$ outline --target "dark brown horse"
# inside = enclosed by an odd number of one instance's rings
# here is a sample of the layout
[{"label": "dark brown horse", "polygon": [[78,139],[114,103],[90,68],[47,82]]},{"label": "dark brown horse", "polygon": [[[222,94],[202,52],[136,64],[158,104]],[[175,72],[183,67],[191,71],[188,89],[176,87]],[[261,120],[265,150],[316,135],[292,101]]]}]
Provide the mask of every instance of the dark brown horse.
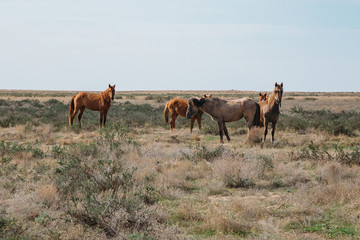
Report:
[{"label": "dark brown horse", "polygon": [[230,141],[229,134],[225,124],[227,122],[233,122],[239,120],[244,117],[247,123],[248,128],[250,129],[254,126],[260,126],[260,105],[253,100],[249,98],[244,98],[232,100],[228,101],[217,98],[200,98],[190,98],[188,101],[188,107],[186,115],[189,120],[192,117],[200,110],[210,115],[214,121],[216,121],[218,125],[220,138],[220,142],[223,143],[223,133],[225,133],[227,140]]},{"label": "dark brown horse", "polygon": [[[168,123],[169,119],[168,118],[169,112],[171,117],[170,126],[170,130],[173,131],[175,130],[175,122],[177,118],[180,114],[181,117],[186,117],[186,111],[188,106],[188,102],[187,100],[178,98],[175,98],[171,100],[165,105],[164,112],[164,117],[165,123]],[[199,128],[200,130],[201,128],[201,121],[203,113],[203,112],[200,111],[192,117],[191,120],[190,132],[192,133],[192,131],[194,124],[195,120],[197,120]],[[209,98],[213,95],[204,95],[205,98]]]},{"label": "dark brown horse", "polygon": [[94,94],[85,92],[81,92],[73,96],[70,103],[69,114],[69,121],[70,127],[73,123],[73,121],[78,111],[80,111],[78,117],[79,123],[81,128],[81,119],[82,115],[86,108],[91,110],[100,112],[100,123],[99,127],[101,128],[103,123],[105,127],[107,114],[111,104],[111,100],[114,100],[115,94],[115,85],[111,86],[109,83],[109,88],[99,94]]},{"label": "dark brown horse", "polygon": [[264,102],[260,103],[261,108],[260,117],[261,115],[261,120],[264,125],[264,130],[263,143],[265,142],[267,133],[268,131],[268,125],[270,121],[272,124],[272,132],[271,130],[272,138],[272,142],[274,141],[274,137],[276,126],[277,121],[280,114],[280,107],[282,99],[283,91],[283,83],[279,84],[275,83],[275,87],[271,95]]}]

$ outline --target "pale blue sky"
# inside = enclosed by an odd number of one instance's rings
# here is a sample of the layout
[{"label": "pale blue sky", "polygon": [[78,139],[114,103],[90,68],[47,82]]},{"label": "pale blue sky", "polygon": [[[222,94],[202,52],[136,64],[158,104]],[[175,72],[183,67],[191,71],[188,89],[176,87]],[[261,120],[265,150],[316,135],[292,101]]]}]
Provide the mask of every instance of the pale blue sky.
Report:
[{"label": "pale blue sky", "polygon": [[0,89],[79,90],[104,90],[109,83],[116,84],[116,90],[267,90],[272,90],[275,82],[284,82],[285,91],[360,91],[360,0],[183,0],[179,1],[163,0],[126,1],[52,0],[0,0]]}]

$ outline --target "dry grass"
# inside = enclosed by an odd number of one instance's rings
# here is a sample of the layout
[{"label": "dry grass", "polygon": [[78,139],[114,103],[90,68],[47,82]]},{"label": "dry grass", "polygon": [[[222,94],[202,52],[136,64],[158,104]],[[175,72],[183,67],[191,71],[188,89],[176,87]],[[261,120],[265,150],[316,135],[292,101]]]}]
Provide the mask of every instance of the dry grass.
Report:
[{"label": "dry grass", "polygon": [[51,205],[57,200],[58,196],[57,188],[53,185],[51,184],[49,185],[44,185],[39,187],[36,192],[37,192],[37,196],[41,202],[45,204],[46,206],[50,206]]},{"label": "dry grass", "polygon": [[[335,158],[331,159],[301,158],[301,150],[312,144],[323,147],[336,145],[345,147],[346,151],[359,147],[359,131],[353,136],[336,136],[311,129],[301,132],[277,130],[275,143],[271,143],[269,134],[265,144],[261,146],[262,129],[254,128],[246,135],[236,127],[228,127],[232,141],[219,145],[219,137],[196,129],[191,135],[187,126],[177,128],[176,133],[170,133],[168,127],[154,126],[148,123],[145,127],[108,127],[109,132],[65,127],[60,130],[50,124],[28,124],[0,129],[1,141],[18,144],[0,150],[0,220],[6,224],[6,233],[1,227],[0,238],[19,239],[102,239],[111,238],[106,227],[123,230],[116,236],[131,239],[323,239],[331,238],[350,239],[360,237],[358,215],[360,207],[360,167],[356,163],[346,164]],[[288,93],[282,109],[284,113],[296,105],[308,110],[325,108],[335,111],[360,110],[358,106],[350,105],[350,95],[328,96],[324,93]],[[100,183],[99,191],[88,199],[81,189],[92,187],[83,182],[70,194],[66,195],[55,177],[63,165],[75,159],[79,159],[90,179]],[[130,201],[128,207],[114,210],[112,215],[105,214],[112,206],[111,193],[116,192],[117,200],[126,194],[116,188],[125,184],[118,179],[128,175],[127,168],[134,171],[128,194]],[[119,100],[162,106],[155,100],[146,100],[148,92],[124,92]],[[101,223],[93,223],[84,215],[68,214],[74,209],[82,213],[91,210]],[[98,202],[97,208],[89,208],[86,201],[79,202],[76,198]],[[249,94],[235,91],[231,92],[216,92],[227,98],[233,98],[235,93]],[[170,92],[174,94],[199,94],[199,92]],[[72,169],[74,176],[81,173],[80,169]],[[1,96],[6,98],[21,99],[16,96]],[[67,95],[58,99],[66,100]],[[123,219],[131,219],[126,224]],[[131,220],[139,224],[133,226]],[[153,92],[160,95],[168,93]],[[52,97],[44,96],[39,98],[43,99]],[[70,205],[77,201],[77,205]]]}]

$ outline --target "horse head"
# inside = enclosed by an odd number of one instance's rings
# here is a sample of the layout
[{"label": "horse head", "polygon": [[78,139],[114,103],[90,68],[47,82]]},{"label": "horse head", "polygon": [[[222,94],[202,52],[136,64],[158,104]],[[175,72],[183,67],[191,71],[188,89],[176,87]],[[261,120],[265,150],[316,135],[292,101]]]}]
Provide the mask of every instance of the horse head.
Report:
[{"label": "horse head", "polygon": [[109,90],[110,88],[109,93],[111,100],[114,100],[115,94],[115,83],[112,87],[109,83]]},{"label": "horse head", "polygon": [[276,81],[275,86],[275,88],[273,92],[273,95],[275,99],[275,103],[277,104],[281,104],[282,97],[283,93],[283,84],[282,82],[279,86]]},{"label": "horse head", "polygon": [[186,113],[186,115],[187,119],[191,119],[193,116],[199,112],[200,108],[204,103],[205,102],[205,98],[198,99],[198,98],[193,97],[188,100],[188,107]]},{"label": "horse head", "polygon": [[259,94],[259,102],[261,102],[266,101],[267,97],[267,93],[261,94],[261,91]]}]

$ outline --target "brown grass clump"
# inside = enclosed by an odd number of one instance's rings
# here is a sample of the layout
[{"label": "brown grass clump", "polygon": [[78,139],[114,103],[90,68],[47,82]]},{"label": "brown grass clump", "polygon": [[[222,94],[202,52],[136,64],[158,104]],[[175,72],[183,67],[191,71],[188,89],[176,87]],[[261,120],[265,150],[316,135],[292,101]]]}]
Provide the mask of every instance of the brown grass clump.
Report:
[{"label": "brown grass clump", "polygon": [[321,185],[316,187],[310,197],[312,198],[315,203],[320,204],[340,203],[341,204],[351,201],[352,199],[356,199],[360,197],[360,186],[351,182],[340,182],[342,183],[327,185]]},{"label": "brown grass clump", "polygon": [[195,141],[200,141],[201,140],[199,136],[195,134],[193,135],[192,136],[192,140]]},{"label": "brown grass clump", "polygon": [[258,144],[256,143],[261,143],[263,135],[263,128],[259,127],[254,127],[249,130],[246,138],[246,142],[251,145]]},{"label": "brown grass clump", "polygon": [[46,185],[40,186],[36,192],[37,192],[37,196],[41,202],[42,202],[46,205],[49,206],[54,203],[57,199],[58,197],[58,193],[56,187],[51,184],[50,185]]},{"label": "brown grass clump", "polygon": [[332,163],[325,164],[324,166],[319,169],[319,174],[320,180],[326,183],[331,185],[340,183],[341,179],[341,167],[340,163],[336,162],[332,162]]},{"label": "brown grass clump", "polygon": [[198,210],[199,210],[199,206],[198,205],[190,201],[182,201],[177,209],[175,213],[175,215],[178,220],[187,221],[192,221],[190,222],[198,221],[202,221],[203,219],[202,215],[201,214]]},{"label": "brown grass clump", "polygon": [[212,232],[210,231],[215,231],[219,234],[231,234],[242,235],[244,236],[248,234],[251,230],[251,225],[246,221],[242,219],[236,219],[226,215],[227,214],[214,207],[210,209],[210,212],[205,216],[204,217],[204,223],[202,227],[202,230]]},{"label": "brown grass clump", "polygon": [[228,158],[217,160],[213,166],[212,164],[213,171],[217,176],[219,180],[223,182],[224,186],[231,188],[247,188],[251,187],[255,184],[254,180],[259,172],[255,171],[256,167],[256,161],[247,161],[240,159],[238,160],[230,157]]},{"label": "brown grass clump", "polygon": [[255,198],[247,198],[249,199],[243,198],[237,198],[233,200],[233,204],[234,212],[235,212],[248,221],[257,221],[263,218],[268,215],[268,211],[264,208],[259,200]]}]

